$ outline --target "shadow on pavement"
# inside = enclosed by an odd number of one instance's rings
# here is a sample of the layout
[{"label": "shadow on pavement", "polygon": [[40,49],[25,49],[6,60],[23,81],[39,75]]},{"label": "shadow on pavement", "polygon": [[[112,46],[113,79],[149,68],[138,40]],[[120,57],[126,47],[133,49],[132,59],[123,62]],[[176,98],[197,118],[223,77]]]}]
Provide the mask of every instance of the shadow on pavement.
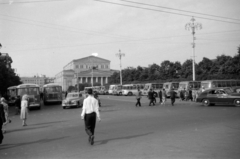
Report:
[{"label": "shadow on pavement", "polygon": [[44,128],[52,126],[50,125],[46,126],[36,127],[27,126],[20,129],[16,129],[8,130],[7,133],[15,132],[20,131],[32,130],[37,129]]},{"label": "shadow on pavement", "polygon": [[34,144],[39,143],[37,144],[41,143],[41,144],[50,142],[58,140],[64,139],[70,136],[64,136],[66,137],[62,137],[50,139],[42,139],[35,141],[22,143],[14,144],[8,144],[4,145],[4,144],[0,146],[0,150],[8,149],[17,147],[22,146]]},{"label": "shadow on pavement", "polygon": [[43,123],[31,124],[31,126],[40,125],[45,125],[55,123],[60,123],[68,121],[66,120],[62,120],[64,121],[59,121],[49,122]]},{"label": "shadow on pavement", "polygon": [[96,141],[95,141],[94,145],[99,145],[106,144],[110,141],[116,140],[127,139],[135,138],[148,135],[151,134],[153,134],[153,132],[150,132],[148,133],[136,135],[134,135],[122,137],[113,138],[104,140]]}]

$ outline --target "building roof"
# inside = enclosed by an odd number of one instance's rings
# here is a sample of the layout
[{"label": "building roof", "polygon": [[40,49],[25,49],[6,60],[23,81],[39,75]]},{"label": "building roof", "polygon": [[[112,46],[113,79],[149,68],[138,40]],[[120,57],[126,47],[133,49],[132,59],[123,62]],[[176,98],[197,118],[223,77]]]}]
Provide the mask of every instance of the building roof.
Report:
[{"label": "building roof", "polygon": [[75,62],[81,60],[88,60],[88,58],[93,58],[101,60],[108,62],[111,62],[109,60],[98,57],[94,56],[90,56],[86,57],[78,59],[73,60],[73,62]]}]

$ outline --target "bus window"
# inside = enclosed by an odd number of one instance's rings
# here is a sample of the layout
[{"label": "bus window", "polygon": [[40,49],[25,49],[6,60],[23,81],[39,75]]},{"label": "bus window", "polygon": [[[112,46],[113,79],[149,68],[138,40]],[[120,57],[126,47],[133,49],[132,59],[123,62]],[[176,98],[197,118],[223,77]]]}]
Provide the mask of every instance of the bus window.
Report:
[{"label": "bus window", "polygon": [[212,88],[218,87],[217,86],[217,82],[213,81],[212,84]]},{"label": "bus window", "polygon": [[209,88],[209,83],[201,83],[201,86],[205,88],[205,89]]},{"label": "bus window", "polygon": [[179,85],[179,83],[172,83],[172,88],[174,89],[178,89]]},{"label": "bus window", "polygon": [[226,81],[226,83],[227,87],[231,87],[232,83],[231,85],[231,81]]},{"label": "bus window", "polygon": [[218,84],[217,87],[222,87],[222,83],[223,82],[219,81],[216,83]]},{"label": "bus window", "polygon": [[240,86],[240,81],[237,81],[237,86]]},{"label": "bus window", "polygon": [[165,89],[168,89],[168,85],[165,85]]},{"label": "bus window", "polygon": [[237,81],[232,81],[232,86],[237,86],[237,82],[236,84]]},{"label": "bus window", "polygon": [[226,82],[227,81],[222,81],[222,87],[227,87]]}]

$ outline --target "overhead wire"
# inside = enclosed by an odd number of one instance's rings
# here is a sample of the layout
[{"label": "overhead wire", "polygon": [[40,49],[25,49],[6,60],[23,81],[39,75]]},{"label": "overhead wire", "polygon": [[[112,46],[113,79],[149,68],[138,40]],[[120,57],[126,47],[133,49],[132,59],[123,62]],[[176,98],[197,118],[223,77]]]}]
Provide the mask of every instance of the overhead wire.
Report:
[{"label": "overhead wire", "polygon": [[[122,6],[135,8],[147,10],[153,11],[166,13],[173,14],[181,16],[192,17],[192,15],[183,14],[181,13],[177,13],[166,11],[154,9],[142,7],[136,6],[125,4],[118,3],[112,2],[101,0],[94,0],[92,1],[96,1],[98,2],[111,4],[118,5]],[[226,21],[217,19],[209,18],[198,16],[193,16],[200,19],[202,19],[215,21],[227,23],[236,24],[240,25],[240,21],[239,23],[237,22]]]},{"label": "overhead wire", "polygon": [[[81,33],[91,35],[103,36],[108,37],[114,38],[135,39],[140,39],[138,38],[137,38],[125,36],[110,34],[105,33],[101,32],[93,31],[89,30],[81,29],[76,28],[63,25],[61,25],[50,23],[40,21],[32,20],[24,18],[12,16],[0,14],[0,16],[6,17],[15,18],[14,20],[10,19],[2,19],[4,20],[16,22],[20,23],[33,25],[43,27],[54,29],[56,29],[68,31]],[[20,19],[27,21],[28,22],[19,21]],[[50,26],[45,26],[47,25],[52,25]],[[73,30],[69,30],[69,29],[75,29]],[[40,23],[41,24],[36,24],[36,23]],[[41,25],[44,24],[46,25]],[[61,27],[63,28],[58,28]],[[68,29],[65,28],[70,28]],[[16,18],[17,20],[15,20]],[[35,23],[32,23],[33,22]]]},{"label": "overhead wire", "polygon": [[196,12],[190,11],[179,9],[167,7],[156,5],[144,3],[130,1],[128,0],[117,0],[120,1],[126,2],[130,3],[144,5],[154,7],[162,8],[172,10],[184,12],[188,13],[192,13],[202,15],[209,16],[213,17],[226,19],[240,21],[240,19],[238,19],[227,17],[222,16],[214,15],[203,13]]},{"label": "overhead wire", "polygon": [[9,2],[0,2],[0,6],[2,3],[3,5],[10,4],[8,5],[15,4],[21,3],[19,4],[24,3],[35,3],[48,2],[61,1],[69,1],[67,0],[49,0],[41,1],[43,0],[34,1],[30,0],[32,1],[17,1],[9,0]]}]

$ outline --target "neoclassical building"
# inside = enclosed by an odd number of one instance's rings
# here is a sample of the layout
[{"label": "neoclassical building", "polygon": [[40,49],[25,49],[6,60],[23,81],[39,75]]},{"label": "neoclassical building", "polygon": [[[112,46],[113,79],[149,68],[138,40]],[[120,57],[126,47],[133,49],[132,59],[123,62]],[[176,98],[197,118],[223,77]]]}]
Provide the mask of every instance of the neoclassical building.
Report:
[{"label": "neoclassical building", "polygon": [[[93,85],[97,83],[101,83],[101,85],[108,84],[109,78],[116,70],[111,70],[110,67],[110,61],[105,59],[94,56],[90,56],[83,58],[74,60],[69,63],[65,66],[63,67],[63,71],[62,71],[55,76],[55,83],[57,83],[62,86],[64,92],[65,91],[67,90],[69,86],[74,86],[78,83],[92,83],[93,81]],[[92,68],[96,68],[97,69],[92,69]]]}]

